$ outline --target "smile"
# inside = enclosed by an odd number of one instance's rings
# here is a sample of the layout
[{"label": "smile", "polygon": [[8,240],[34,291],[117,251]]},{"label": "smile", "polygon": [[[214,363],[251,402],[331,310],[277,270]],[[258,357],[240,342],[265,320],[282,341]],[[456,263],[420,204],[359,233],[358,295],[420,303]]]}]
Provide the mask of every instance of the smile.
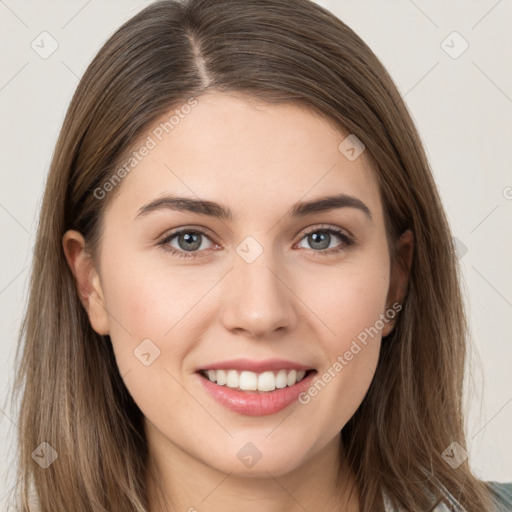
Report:
[{"label": "smile", "polygon": [[232,370],[211,369],[196,371],[197,375],[203,388],[211,398],[229,410],[247,416],[261,416],[274,414],[290,406],[295,402],[302,407],[305,406],[298,401],[299,395],[308,389],[312,384],[317,371],[313,369],[309,370],[288,370],[266,371],[258,374],[247,370],[240,371]]},{"label": "smile", "polygon": [[[209,379],[209,381],[221,386],[225,386],[232,389],[236,389],[242,391],[253,391],[268,392],[293,386],[304,378],[307,372],[304,370],[288,370],[284,369],[257,373],[250,371],[240,371],[233,369],[224,370],[222,369],[201,370],[202,375]],[[307,370],[310,372],[315,370]]]}]

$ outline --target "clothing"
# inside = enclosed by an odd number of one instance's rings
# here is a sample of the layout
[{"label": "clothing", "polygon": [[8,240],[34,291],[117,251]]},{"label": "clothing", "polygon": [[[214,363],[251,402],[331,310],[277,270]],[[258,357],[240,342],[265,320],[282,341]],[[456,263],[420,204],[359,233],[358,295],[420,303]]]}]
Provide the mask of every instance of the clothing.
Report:
[{"label": "clothing", "polygon": [[[494,495],[496,503],[495,508],[490,511],[481,511],[484,512],[512,512],[512,483],[488,482]],[[445,494],[447,503],[443,503],[436,506],[432,512],[465,512],[465,510],[445,488],[442,488],[443,493]],[[384,492],[384,503],[386,512],[404,512],[401,510],[393,508],[386,494]]]},{"label": "clothing", "polygon": [[507,512],[512,511],[512,483],[489,482],[494,493],[496,497],[497,505],[496,512]]}]

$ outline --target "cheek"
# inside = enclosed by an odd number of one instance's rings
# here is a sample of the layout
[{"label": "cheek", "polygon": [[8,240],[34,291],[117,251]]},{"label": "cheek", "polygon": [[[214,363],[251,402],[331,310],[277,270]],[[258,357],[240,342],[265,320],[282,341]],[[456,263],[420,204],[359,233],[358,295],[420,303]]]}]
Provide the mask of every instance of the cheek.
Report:
[{"label": "cheek", "polygon": [[317,295],[309,295],[309,300],[319,307],[314,311],[330,329],[318,340],[322,345],[322,352],[328,356],[325,365],[319,370],[316,380],[303,397],[302,403],[310,408],[315,417],[333,417],[330,434],[333,434],[341,429],[356,411],[363,399],[372,381],[378,362],[383,324],[382,316],[385,312],[389,280],[389,274],[386,257],[376,257],[342,272],[339,279],[325,279],[322,294],[317,287]]},{"label": "cheek", "polygon": [[164,423],[174,424],[191,407],[190,396],[183,392],[180,364],[200,337],[198,329],[201,322],[196,318],[195,305],[208,288],[207,284],[187,286],[186,278],[175,273],[165,275],[149,265],[135,264],[124,265],[121,260],[104,266],[105,280],[104,292],[110,315],[110,336],[119,371],[130,394],[146,417],[157,418]]},{"label": "cheek", "polygon": [[[385,311],[386,301],[389,285],[389,269],[386,256],[375,255],[377,257],[366,257],[355,263],[341,267],[336,272],[331,269],[323,274],[315,275],[303,289],[303,296],[307,297],[304,302],[313,305],[314,311],[328,328],[329,335],[322,337],[328,342],[330,347],[329,351],[348,349],[351,340],[367,329],[373,327]],[[382,330],[381,324],[378,331]]]},{"label": "cheek", "polygon": [[103,268],[103,289],[110,317],[109,321],[110,333],[116,359],[122,375],[128,371],[142,367],[138,352],[145,354],[149,351],[154,360],[151,364],[152,369],[168,370],[175,374],[179,369],[179,364],[200,339],[211,319],[207,318],[204,308],[209,299],[203,296],[219,281],[215,271],[208,274],[184,270],[178,267],[162,266],[161,261],[152,261],[152,258],[131,257],[124,260],[120,257],[108,258],[105,252]]}]

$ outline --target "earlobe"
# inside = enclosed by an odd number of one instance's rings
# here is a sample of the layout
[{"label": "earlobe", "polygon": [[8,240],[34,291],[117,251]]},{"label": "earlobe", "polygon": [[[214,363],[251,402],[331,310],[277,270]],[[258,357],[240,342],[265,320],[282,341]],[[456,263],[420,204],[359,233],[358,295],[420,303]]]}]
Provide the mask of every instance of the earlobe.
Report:
[{"label": "earlobe", "polygon": [[64,235],[62,239],[62,243],[67,262],[74,277],[78,295],[88,315],[92,327],[99,334],[104,335],[109,334],[108,315],[100,280],[97,270],[95,268],[93,258],[85,249],[85,240],[83,236],[80,232],[73,230],[68,230]]},{"label": "earlobe", "polygon": [[[395,255],[391,267],[390,281],[386,303],[386,311],[393,309],[393,304],[402,304],[406,295],[408,286],[410,271],[412,264],[414,245],[414,237],[411,230],[406,230],[399,238],[396,245]],[[396,311],[392,318],[385,325],[382,332],[383,337],[388,336],[392,331],[396,323],[398,315]]]},{"label": "earlobe", "polygon": [[101,335],[109,335],[109,322],[108,313],[99,277],[97,271],[93,268],[92,291],[89,295],[89,305],[87,309],[88,314],[91,325],[96,332]]}]

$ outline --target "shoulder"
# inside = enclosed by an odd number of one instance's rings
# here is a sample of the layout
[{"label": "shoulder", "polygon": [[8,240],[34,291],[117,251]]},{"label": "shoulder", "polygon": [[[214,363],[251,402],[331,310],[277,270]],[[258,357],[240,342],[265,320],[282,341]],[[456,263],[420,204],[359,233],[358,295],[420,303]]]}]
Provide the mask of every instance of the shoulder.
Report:
[{"label": "shoulder", "polygon": [[[490,481],[485,483],[492,494],[494,499],[494,508],[490,512],[512,512],[512,483],[503,483]],[[451,510],[463,511],[459,503],[455,500],[453,496],[444,489],[447,500],[452,508],[447,507],[443,504],[436,508],[434,512],[443,512]]]},{"label": "shoulder", "polygon": [[495,498],[496,504],[496,512],[507,512],[512,511],[512,482],[508,483],[492,482],[487,482],[488,485]]},{"label": "shoulder", "polygon": [[[490,512],[512,512],[512,482],[508,483],[503,483],[490,481],[486,483],[494,498],[495,506]],[[464,512],[461,506],[449,492],[441,484],[439,486],[446,498],[445,502],[438,505],[431,512],[453,512],[451,511]],[[383,493],[385,512],[403,512],[401,509],[397,510],[393,508],[385,492]]]},{"label": "shoulder", "polygon": [[[492,494],[494,499],[494,507],[490,512],[512,512],[512,483],[504,483],[489,481],[485,483]],[[447,500],[452,508],[446,507],[444,504],[435,509],[435,512],[443,512],[451,510],[464,512],[460,505],[454,498],[453,496],[444,489]]]}]

